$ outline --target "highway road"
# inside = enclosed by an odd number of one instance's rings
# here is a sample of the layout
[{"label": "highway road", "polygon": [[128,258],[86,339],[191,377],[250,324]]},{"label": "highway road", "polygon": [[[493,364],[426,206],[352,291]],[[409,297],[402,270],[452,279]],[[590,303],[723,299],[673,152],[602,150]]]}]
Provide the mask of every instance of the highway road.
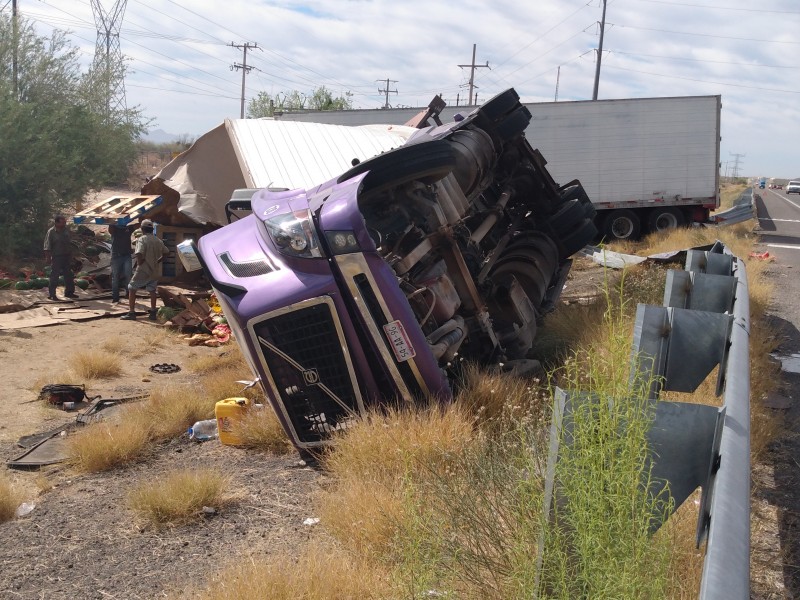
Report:
[{"label": "highway road", "polygon": [[[769,322],[780,343],[773,355],[781,364],[780,388],[765,402],[766,408],[784,424],[785,430],[753,464],[752,479],[751,599],[800,598],[800,195],[786,195],[785,190],[755,189],[759,226],[759,252],[769,252],[769,259],[765,266],[765,279],[773,288],[768,315]],[[764,399],[753,399],[754,404]],[[757,418],[758,410],[752,413]]]}]

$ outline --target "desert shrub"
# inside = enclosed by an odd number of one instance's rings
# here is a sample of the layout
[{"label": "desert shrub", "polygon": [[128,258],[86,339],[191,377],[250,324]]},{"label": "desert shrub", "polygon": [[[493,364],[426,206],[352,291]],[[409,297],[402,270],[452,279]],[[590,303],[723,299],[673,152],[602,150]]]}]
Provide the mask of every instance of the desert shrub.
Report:
[{"label": "desert shrub", "polygon": [[100,350],[85,350],[77,353],[69,357],[68,363],[73,372],[80,378],[87,379],[108,379],[121,375],[123,370],[123,361],[119,354]]},{"label": "desert shrub", "polygon": [[143,456],[147,449],[150,433],[147,421],[138,419],[126,419],[127,410],[120,422],[103,422],[92,424],[72,435],[68,440],[68,451],[69,460],[77,470],[84,472],[101,472],[122,466]]},{"label": "desert shrub", "polygon": [[300,556],[283,554],[268,558],[261,557],[237,561],[214,576],[206,589],[193,591],[192,597],[214,600],[260,600],[267,598],[274,600],[294,600],[300,598],[307,600],[389,600],[397,597],[390,588],[387,577],[383,570],[364,558],[352,556],[338,547],[330,548],[316,542]]},{"label": "desert shrub", "polygon": [[234,423],[234,430],[243,442],[243,447],[283,454],[292,452],[294,449],[274,411],[268,405],[261,408],[252,408],[246,411],[241,420]]},{"label": "desert shrub", "polygon": [[230,479],[221,472],[213,469],[200,468],[173,471],[157,478],[144,481],[135,486],[129,493],[129,505],[144,520],[156,526],[186,523],[203,515],[203,506],[218,509],[231,499],[226,493],[230,485]]},{"label": "desert shrub", "polygon": [[8,478],[4,475],[0,473],[0,523],[13,519],[16,513],[16,510],[20,502],[20,497]]}]

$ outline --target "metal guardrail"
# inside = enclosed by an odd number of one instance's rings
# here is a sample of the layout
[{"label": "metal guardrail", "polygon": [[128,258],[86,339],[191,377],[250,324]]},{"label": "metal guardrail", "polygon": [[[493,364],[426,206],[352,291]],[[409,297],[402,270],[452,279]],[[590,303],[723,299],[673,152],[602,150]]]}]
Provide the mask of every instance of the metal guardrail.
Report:
[{"label": "metal guardrail", "polygon": [[742,193],[731,208],[713,215],[709,219],[709,224],[724,225],[729,225],[749,220],[756,217],[755,197],[753,188],[746,188]]},{"label": "metal guardrail", "polygon": [[[702,491],[696,536],[697,545],[707,539],[700,595],[701,600],[745,600],[749,598],[750,508],[750,459],[749,292],[744,264],[719,241],[709,248],[688,250],[684,271],[668,271],[663,306],[638,305],[631,365],[631,377],[651,382],[649,398],[654,418],[648,437],[651,453],[652,477],[664,487],[667,483],[676,508],[700,486]],[[546,506],[552,501],[557,452],[557,430],[568,421],[571,403],[585,401],[585,395],[557,390],[548,468]],[[693,392],[717,366],[719,367],[716,392],[724,395],[722,407],[658,400],[661,391]]]}]

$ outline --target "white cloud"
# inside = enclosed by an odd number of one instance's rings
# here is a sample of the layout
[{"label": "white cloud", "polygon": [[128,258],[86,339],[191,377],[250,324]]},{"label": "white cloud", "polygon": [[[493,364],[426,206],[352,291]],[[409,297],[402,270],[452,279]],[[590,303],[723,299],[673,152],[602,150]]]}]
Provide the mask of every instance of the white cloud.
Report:
[{"label": "white cloud", "polygon": [[[248,65],[256,68],[246,77],[248,98],[263,90],[273,94],[296,90],[307,93],[322,84],[336,93],[352,92],[356,107],[380,108],[388,77],[391,105],[425,105],[435,93],[442,93],[448,102],[466,101],[469,69],[458,67],[471,62],[473,44],[477,44],[476,63],[491,66],[474,71],[479,103],[508,87],[515,87],[525,101],[553,101],[559,65],[558,100],[584,100],[592,97],[601,0],[540,0],[536,2],[465,0],[456,4],[439,0],[331,0],[299,1],[227,0],[222,3],[209,0],[129,0],[122,24],[121,49],[130,60],[131,73],[126,83],[128,105],[138,105],[165,131],[200,135],[226,118],[240,115],[241,71],[231,71],[231,65],[242,62],[242,51],[227,44],[257,43],[260,48],[248,51]],[[795,149],[800,138],[800,38],[800,8],[794,0],[763,0],[757,9],[744,0],[608,0],[599,98],[721,94],[723,103],[721,160],[726,163],[734,152],[745,155],[740,162],[741,173],[782,177],[800,177],[800,160]],[[97,34],[89,1],[45,0],[20,6],[23,15],[33,19],[44,34],[54,27],[70,29],[86,60],[91,61]],[[113,2],[102,0],[109,11]]]}]

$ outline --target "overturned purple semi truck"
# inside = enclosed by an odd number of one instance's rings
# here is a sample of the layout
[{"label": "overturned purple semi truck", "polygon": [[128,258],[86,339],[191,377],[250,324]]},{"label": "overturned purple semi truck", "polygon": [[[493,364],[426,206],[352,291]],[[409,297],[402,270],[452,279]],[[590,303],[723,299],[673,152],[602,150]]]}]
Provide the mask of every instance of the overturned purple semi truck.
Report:
[{"label": "overturned purple semi truck", "polygon": [[532,115],[510,88],[457,122],[421,127],[403,146],[359,163],[336,179],[310,189],[255,192],[248,206],[253,213],[199,239],[196,251],[242,349],[292,442],[302,451],[326,444],[331,432],[344,428],[369,407],[385,402],[452,398],[453,365],[464,359],[486,365],[502,363],[508,368],[525,365],[539,322],[559,296],[571,264],[569,257],[595,237],[594,208],[577,180],[558,186],[545,168],[546,161],[523,136]]}]

